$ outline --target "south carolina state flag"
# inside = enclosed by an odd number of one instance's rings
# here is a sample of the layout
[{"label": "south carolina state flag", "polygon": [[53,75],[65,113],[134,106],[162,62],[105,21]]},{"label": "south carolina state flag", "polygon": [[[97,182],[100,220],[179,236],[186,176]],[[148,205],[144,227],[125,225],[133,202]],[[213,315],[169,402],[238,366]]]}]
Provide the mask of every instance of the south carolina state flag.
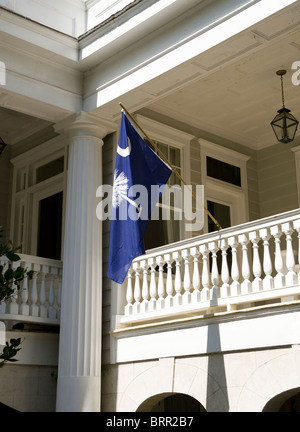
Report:
[{"label": "south carolina state flag", "polygon": [[148,146],[131,123],[124,112],[122,114],[114,175],[114,183],[113,187],[109,250],[108,277],[119,284],[123,283],[133,259],[145,253],[144,242],[144,234],[153,209],[159,199],[160,195],[172,172],[171,168]]}]

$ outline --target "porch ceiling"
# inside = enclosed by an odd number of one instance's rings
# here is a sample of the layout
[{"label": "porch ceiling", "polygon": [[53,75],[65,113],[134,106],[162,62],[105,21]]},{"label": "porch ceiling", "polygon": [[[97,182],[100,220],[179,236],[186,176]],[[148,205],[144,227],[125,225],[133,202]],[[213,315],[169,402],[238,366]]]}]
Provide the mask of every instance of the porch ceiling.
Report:
[{"label": "porch ceiling", "polygon": [[[216,48],[211,50],[192,62],[192,66],[200,67],[202,71],[198,79],[148,105],[148,109],[193,127],[239,143],[254,149],[259,149],[273,145],[277,143],[270,124],[277,112],[282,106],[280,78],[275,74],[278,69],[286,69],[287,73],[284,77],[284,84],[285,106],[290,109],[295,117],[300,121],[300,106],[299,102],[300,86],[292,84],[292,76],[297,71],[292,69],[292,64],[296,61],[300,61],[300,27],[295,27],[288,37],[284,34],[273,43],[270,35],[252,31],[241,36],[243,43],[239,40],[236,52],[224,62],[224,50]],[[248,51],[246,46],[251,44],[257,46]],[[240,54],[241,47],[246,51]],[[300,137],[300,129],[296,134]],[[235,45],[232,40],[231,47]]]}]

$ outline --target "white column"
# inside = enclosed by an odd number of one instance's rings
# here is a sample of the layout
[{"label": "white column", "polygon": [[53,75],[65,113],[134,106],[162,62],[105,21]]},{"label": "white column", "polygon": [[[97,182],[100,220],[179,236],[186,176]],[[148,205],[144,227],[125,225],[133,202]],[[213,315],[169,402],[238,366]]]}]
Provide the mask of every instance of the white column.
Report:
[{"label": "white column", "polygon": [[101,378],[101,349],[102,293],[102,225],[96,216],[96,190],[102,183],[102,139],[106,133],[99,120],[99,126],[88,114],[80,113],[67,130],[70,139],[69,150],[64,243],[60,333],[59,362],[57,392],[57,412],[100,412]]}]

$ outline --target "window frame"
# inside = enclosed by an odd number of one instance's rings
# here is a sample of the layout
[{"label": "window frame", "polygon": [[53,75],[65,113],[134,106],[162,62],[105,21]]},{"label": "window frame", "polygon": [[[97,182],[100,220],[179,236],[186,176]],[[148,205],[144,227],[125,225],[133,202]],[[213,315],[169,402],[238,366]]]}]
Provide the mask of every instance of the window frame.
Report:
[{"label": "window frame", "polygon": [[[248,193],[247,170],[247,161],[251,158],[246,155],[206,140],[201,138],[198,141],[200,145],[201,161],[201,178],[204,189],[205,202],[207,206],[207,201],[214,201],[226,205],[230,207],[231,227],[249,221],[249,215]],[[240,168],[241,180],[241,186],[234,185],[225,181],[214,178],[207,175],[206,157],[210,157]],[[205,218],[204,229],[207,233],[208,227],[207,218]]]},{"label": "window frame", "polygon": [[[11,211],[10,238],[17,244],[22,244],[22,253],[24,253],[36,256],[37,252],[38,224],[38,208],[40,197],[47,197],[59,192],[63,192],[64,200],[63,204],[62,225],[62,235],[61,254],[63,251],[63,238],[66,188],[67,164],[67,146],[63,137],[59,136],[40,145],[12,159],[13,169],[12,200]],[[63,172],[36,184],[36,169],[41,166],[64,156],[64,168]],[[22,230],[20,228],[20,213],[23,206],[24,208],[24,220],[23,229],[24,237],[20,238]],[[26,179],[24,188],[18,188],[20,176],[24,176],[25,173]]]}]

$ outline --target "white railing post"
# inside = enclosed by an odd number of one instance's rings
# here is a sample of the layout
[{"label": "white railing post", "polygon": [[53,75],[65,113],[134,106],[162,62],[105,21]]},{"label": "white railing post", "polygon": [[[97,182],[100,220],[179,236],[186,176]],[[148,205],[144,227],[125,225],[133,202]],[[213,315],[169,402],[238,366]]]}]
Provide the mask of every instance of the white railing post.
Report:
[{"label": "white railing post", "polygon": [[[19,303],[18,305],[19,290],[17,289],[17,285],[15,285],[15,280],[13,283],[13,288],[15,289],[15,293],[10,297],[10,301],[8,309],[9,314],[14,315],[20,314],[19,313]],[[19,260],[18,262],[13,262],[12,264],[12,268],[15,269],[21,264]]]},{"label": "white railing post", "polygon": [[222,284],[220,291],[220,296],[221,298],[225,298],[230,296],[230,286],[229,284],[230,280],[230,276],[227,257],[227,251],[228,247],[227,240],[225,239],[221,239],[221,244],[220,244],[222,256],[221,271],[221,279],[223,283]]},{"label": "white railing post", "polygon": [[190,253],[193,259],[193,276],[192,283],[193,287],[192,298],[192,303],[196,303],[200,302],[201,296],[200,288],[201,286],[200,276],[199,267],[199,255],[200,255],[197,247],[192,247],[190,251]]},{"label": "white railing post", "polygon": [[[20,296],[21,300],[20,309],[19,313],[22,315],[27,316],[29,315],[29,307],[28,302],[29,296],[28,277],[26,274],[23,280],[20,285]],[[22,262],[22,264],[23,268],[27,268],[27,262]]]},{"label": "white railing post", "polygon": [[148,287],[148,265],[147,260],[142,260],[141,262],[141,266],[143,273],[142,295],[142,300],[143,298],[141,305],[141,313],[146,313],[148,309],[149,292]]},{"label": "white railing post", "polygon": [[228,239],[229,246],[230,244],[232,252],[232,257],[231,276],[233,281],[232,281],[230,289],[231,295],[232,296],[237,296],[241,294],[241,288],[239,280],[240,275],[239,273],[239,269],[237,255],[237,251],[238,243],[235,236],[233,236]]},{"label": "white railing post", "polygon": [[46,296],[46,273],[48,273],[49,269],[48,267],[42,265],[41,272],[40,294],[39,298],[40,304],[40,317],[45,318],[47,318]]},{"label": "white railing post", "polygon": [[159,268],[158,287],[158,293],[157,308],[160,310],[164,309],[165,297],[164,280],[163,273],[164,261],[162,256],[158,256],[156,260],[157,265],[158,263]]},{"label": "white railing post", "polygon": [[127,275],[127,280],[126,299],[127,303],[125,307],[125,315],[127,316],[132,314],[133,304],[134,297],[133,294],[132,274],[133,271],[131,267],[130,268]]},{"label": "white railing post", "polygon": [[[0,314],[2,314],[6,313],[7,305],[8,305],[7,301],[2,301],[0,304]],[[3,268],[3,274],[5,273],[7,266],[7,259],[3,257],[1,258],[0,256],[0,264]]]},{"label": "white railing post", "polygon": [[275,240],[275,258],[274,265],[276,272],[276,274],[274,278],[274,287],[277,288],[284,287],[285,285],[284,266],[280,242],[281,242],[280,237],[282,236],[282,232],[278,224],[274,226],[272,226],[270,230]]},{"label": "white railing post", "polygon": [[156,307],[157,295],[156,276],[156,269],[155,271],[156,264],[154,258],[150,258],[149,260],[150,272],[150,298],[148,307],[149,311],[155,311]]},{"label": "white railing post", "polygon": [[40,265],[34,264],[33,265],[32,284],[31,290],[30,303],[30,315],[34,317],[38,317],[39,315],[39,307],[37,303],[38,301],[38,297],[37,280],[40,268]]},{"label": "white railing post", "polygon": [[217,254],[218,248],[216,244],[216,242],[210,242],[208,246],[209,249],[212,254],[212,258],[211,279],[212,286],[211,290],[211,294],[210,299],[217,299],[219,296],[219,276],[217,262]]},{"label": "white railing post", "polygon": [[190,257],[188,249],[184,249],[182,252],[182,256],[184,260],[184,279],[183,283],[184,289],[183,300],[183,304],[187,304],[186,305],[191,303],[191,289],[192,289],[190,273]]},{"label": "white railing post", "polygon": [[179,251],[177,251],[172,254],[172,256],[175,261],[175,281],[174,286],[175,290],[174,305],[176,307],[180,306],[182,303],[182,292],[181,294],[182,289],[181,270],[181,255]]},{"label": "white railing post", "polygon": [[141,297],[140,277],[140,271],[139,262],[134,262],[133,265],[133,269],[135,273],[135,274],[134,296],[133,313],[133,314],[137,314],[140,313]]},{"label": "white railing post", "polygon": [[298,265],[297,263],[298,271],[298,284],[300,284],[300,219],[294,221],[294,228],[298,233]]},{"label": "white railing post", "polygon": [[240,234],[238,238],[239,242],[242,246],[242,273],[243,281],[241,284],[241,294],[246,294],[250,293],[252,289],[252,285],[250,281],[251,275],[251,274],[248,255],[248,245],[249,241],[247,235],[243,234]]},{"label": "white railing post", "polygon": [[209,287],[210,283],[209,271],[208,254],[208,250],[206,244],[200,246],[200,251],[202,255],[203,264],[202,271],[202,284],[203,288],[201,292],[201,301],[205,301],[210,300],[210,291]]},{"label": "white railing post", "polygon": [[164,254],[164,259],[167,264],[167,271],[166,290],[167,296],[165,299],[165,308],[167,309],[172,307],[173,305],[173,293],[174,295],[173,288],[172,268],[172,261],[171,254],[166,254],[165,256]]},{"label": "white railing post", "polygon": [[57,319],[60,320],[61,304],[61,297],[62,291],[61,293],[62,287],[62,274],[61,276],[62,270],[59,270],[58,275],[58,285],[57,302]]},{"label": "white railing post", "polygon": [[254,231],[249,233],[249,239],[251,240],[253,247],[253,264],[252,266],[253,274],[255,278],[253,282],[252,283],[252,291],[255,292],[262,290],[262,281],[261,276],[262,270],[259,255],[259,247],[258,242],[259,244],[260,239],[258,236],[256,231]]},{"label": "white railing post", "polygon": [[56,318],[55,298],[55,289],[54,285],[55,281],[55,277],[57,273],[57,269],[53,268],[51,268],[50,275],[50,283],[48,300],[49,304],[48,313],[49,318],[55,320]]},{"label": "white railing post", "polygon": [[259,230],[260,236],[262,238],[263,242],[264,253],[263,258],[263,268],[265,275],[264,279],[263,280],[263,289],[265,290],[269,290],[274,288],[274,281],[272,275],[272,271],[273,271],[271,258],[270,253],[269,242],[270,236],[268,231],[268,227],[263,229]]},{"label": "white railing post", "polygon": [[293,231],[292,226],[290,222],[289,222],[282,224],[282,231],[285,233],[286,237],[286,266],[288,271],[286,277],[286,286],[292,286],[296,284],[297,284],[297,276],[295,272],[295,260],[293,248],[292,243],[292,235]]}]

